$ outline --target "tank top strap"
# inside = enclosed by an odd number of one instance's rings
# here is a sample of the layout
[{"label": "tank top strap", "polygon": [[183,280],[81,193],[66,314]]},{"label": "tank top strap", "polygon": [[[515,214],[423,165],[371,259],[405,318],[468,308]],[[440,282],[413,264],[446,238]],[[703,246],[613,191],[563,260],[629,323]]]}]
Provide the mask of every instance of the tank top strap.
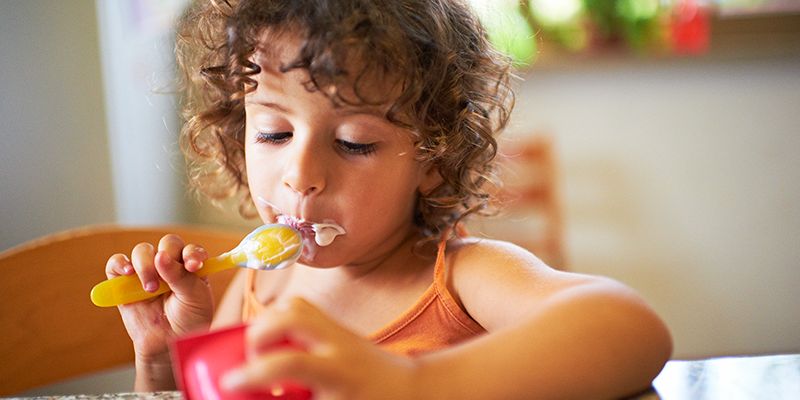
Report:
[{"label": "tank top strap", "polygon": [[242,321],[249,321],[266,307],[260,303],[256,295],[255,284],[257,271],[253,269],[248,269],[245,271],[244,296],[242,304]]},{"label": "tank top strap", "polygon": [[460,224],[459,224],[452,228],[447,228],[443,231],[439,241],[437,255],[434,267],[434,282],[437,284],[444,284],[447,276],[445,255],[447,242],[453,232],[455,232],[456,236],[460,238],[468,235],[467,230]]},{"label": "tank top strap", "polygon": [[[438,251],[436,261],[434,267],[434,278],[433,287],[441,305],[451,317],[456,322],[472,334],[477,334],[485,330],[470,316],[467,313],[451,291],[447,284],[448,275],[446,257],[446,246],[451,233],[449,229],[443,233],[438,246]],[[456,226],[455,230],[457,237],[463,237],[467,235],[466,230]]]},{"label": "tank top strap", "polygon": [[446,263],[445,254],[447,242],[449,236],[449,232],[446,232],[439,241],[436,259],[434,266],[434,282],[437,286],[440,282],[444,284],[446,277]]},{"label": "tank top strap", "polygon": [[245,282],[244,286],[246,291],[250,292],[254,291],[255,285],[255,270],[253,269],[248,269],[244,272],[246,272],[245,278]]}]

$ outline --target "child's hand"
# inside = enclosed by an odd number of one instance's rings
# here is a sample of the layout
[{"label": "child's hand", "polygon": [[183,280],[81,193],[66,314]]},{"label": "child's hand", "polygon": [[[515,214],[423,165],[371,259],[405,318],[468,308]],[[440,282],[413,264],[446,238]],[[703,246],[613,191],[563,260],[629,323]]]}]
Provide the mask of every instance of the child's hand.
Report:
[{"label": "child's hand", "polygon": [[166,235],[160,239],[157,252],[150,243],[140,243],[133,248],[130,259],[122,254],[116,254],[109,258],[106,267],[106,274],[109,279],[121,275],[137,274],[145,290],[154,292],[158,287],[160,278],[168,284],[171,291],[150,300],[118,306],[126,329],[133,342],[136,354],[137,364],[162,364],[169,363],[168,344],[174,336],[201,329],[208,329],[213,315],[213,302],[210,288],[205,280],[196,276],[192,273],[201,268],[203,261],[209,257],[203,248],[192,244],[186,245],[178,235]]},{"label": "child's hand", "polygon": [[[228,373],[222,380],[223,387],[228,390],[272,390],[282,382],[298,384],[312,390],[314,399],[332,400],[337,399],[415,398],[415,365],[413,360],[390,354],[339,325],[307,301],[297,298],[284,307],[274,306],[263,312],[250,326],[247,331],[248,362],[242,367]],[[287,339],[304,350],[300,350],[290,347],[269,348]]]}]

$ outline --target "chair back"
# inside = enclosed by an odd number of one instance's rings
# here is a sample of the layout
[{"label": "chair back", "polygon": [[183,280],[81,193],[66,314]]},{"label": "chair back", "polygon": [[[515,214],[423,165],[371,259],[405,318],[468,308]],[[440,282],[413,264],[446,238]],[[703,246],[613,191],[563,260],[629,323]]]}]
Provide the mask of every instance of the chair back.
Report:
[{"label": "chair back", "polygon": [[[114,253],[129,254],[134,245],[140,242],[156,243],[166,233],[177,233],[188,243],[201,244],[213,256],[235,247],[247,232],[226,231],[187,226],[132,227],[114,226],[92,226],[62,232],[37,239],[0,253],[0,291],[2,298],[0,307],[0,396],[9,395],[59,381],[132,363],[134,356],[131,342],[126,333],[117,309],[96,307],[90,302],[89,293],[95,284],[105,279],[104,269],[107,259]],[[235,271],[230,270],[209,277],[217,302]]]},{"label": "chair back", "polygon": [[500,173],[503,180],[503,187],[494,194],[498,200],[502,211],[498,217],[477,220],[470,228],[470,233],[508,241],[528,249],[552,267],[562,270],[568,270],[563,239],[564,229],[559,182],[560,178],[555,146],[553,137],[545,134],[533,134],[525,138],[514,141],[504,142],[498,154],[498,159],[501,168]]}]

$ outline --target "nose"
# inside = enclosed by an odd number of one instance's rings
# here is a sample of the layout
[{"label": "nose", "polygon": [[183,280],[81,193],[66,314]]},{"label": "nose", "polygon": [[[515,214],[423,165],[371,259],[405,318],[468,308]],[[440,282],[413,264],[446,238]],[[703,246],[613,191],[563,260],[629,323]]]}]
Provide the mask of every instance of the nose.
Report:
[{"label": "nose", "polygon": [[283,173],[283,184],[292,191],[300,195],[305,196],[316,195],[324,190],[326,183],[326,169],[324,159],[320,151],[315,151],[313,146],[309,143],[302,143],[298,141],[294,143],[294,150],[286,160]]}]

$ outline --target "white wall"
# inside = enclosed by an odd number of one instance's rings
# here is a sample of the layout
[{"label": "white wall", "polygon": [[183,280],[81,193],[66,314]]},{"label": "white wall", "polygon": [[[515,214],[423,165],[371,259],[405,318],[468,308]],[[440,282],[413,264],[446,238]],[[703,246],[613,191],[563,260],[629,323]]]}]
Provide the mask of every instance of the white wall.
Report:
[{"label": "white wall", "polygon": [[183,211],[188,199],[184,194],[183,161],[178,145],[178,117],[173,90],[172,21],[184,6],[185,0],[157,1],[131,0],[66,3],[52,0],[0,1],[0,109],[2,144],[0,153],[0,251],[39,236],[77,226],[102,223],[151,224],[184,222]]},{"label": "white wall", "polygon": [[185,0],[153,1],[131,0],[96,0],[97,18],[107,116],[113,181],[118,223],[131,225],[156,224],[181,222],[184,205],[183,160],[178,144],[179,120],[174,81],[174,22],[185,5]]},{"label": "white wall", "polygon": [[103,103],[95,11],[93,2],[38,1],[0,1],[0,157],[0,250],[44,234],[84,224],[112,222],[115,216]]},{"label": "white wall", "polygon": [[540,131],[556,136],[564,189],[569,269],[615,277],[639,290],[666,319],[675,336],[677,357],[691,357],[720,354],[800,351],[800,156],[800,57],[742,61],[687,60],[662,63],[620,63],[597,68],[534,71],[526,75],[520,91],[511,136]]}]

